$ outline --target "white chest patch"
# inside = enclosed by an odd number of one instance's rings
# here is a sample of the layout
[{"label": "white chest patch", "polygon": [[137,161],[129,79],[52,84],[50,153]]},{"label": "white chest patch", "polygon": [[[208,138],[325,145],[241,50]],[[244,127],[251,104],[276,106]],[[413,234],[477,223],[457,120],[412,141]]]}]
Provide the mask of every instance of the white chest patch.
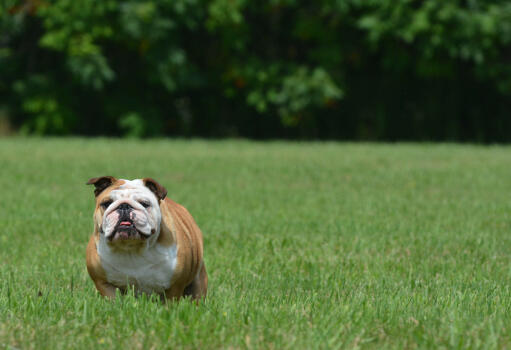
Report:
[{"label": "white chest patch", "polygon": [[137,293],[162,293],[170,287],[170,283],[177,263],[177,246],[164,247],[158,244],[148,248],[141,253],[132,253],[116,252],[112,251],[105,241],[105,237],[101,237],[97,245],[97,250],[101,260],[102,267],[104,268],[108,282],[120,287],[133,286]]}]

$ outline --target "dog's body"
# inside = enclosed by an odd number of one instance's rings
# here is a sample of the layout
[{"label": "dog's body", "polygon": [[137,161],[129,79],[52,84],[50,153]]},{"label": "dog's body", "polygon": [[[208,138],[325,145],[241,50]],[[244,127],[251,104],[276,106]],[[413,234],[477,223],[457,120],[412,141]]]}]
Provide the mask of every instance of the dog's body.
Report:
[{"label": "dog's body", "polygon": [[192,217],[185,208],[166,197],[166,189],[150,178],[132,180],[119,180],[109,176],[90,179],[88,184],[95,184],[96,205],[94,216],[94,232],[89,240],[86,257],[88,272],[102,296],[115,297],[116,288],[123,292],[132,287],[139,293],[155,293],[170,299],[177,299],[183,296],[198,298],[206,296],[208,279],[203,260],[203,249],[202,234]]}]

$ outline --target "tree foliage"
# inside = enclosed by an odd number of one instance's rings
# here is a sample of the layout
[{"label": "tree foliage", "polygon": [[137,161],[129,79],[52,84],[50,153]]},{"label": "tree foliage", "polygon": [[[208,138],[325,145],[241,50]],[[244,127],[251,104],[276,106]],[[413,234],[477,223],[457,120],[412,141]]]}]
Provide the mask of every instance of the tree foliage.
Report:
[{"label": "tree foliage", "polygon": [[171,135],[332,138],[353,139],[425,139],[499,141],[511,140],[509,116],[511,87],[511,5],[510,1],[458,0],[320,0],[316,1],[290,0],[249,1],[245,0],[102,0],[6,1],[0,11],[0,106],[7,110],[13,123],[25,133],[146,136]]}]

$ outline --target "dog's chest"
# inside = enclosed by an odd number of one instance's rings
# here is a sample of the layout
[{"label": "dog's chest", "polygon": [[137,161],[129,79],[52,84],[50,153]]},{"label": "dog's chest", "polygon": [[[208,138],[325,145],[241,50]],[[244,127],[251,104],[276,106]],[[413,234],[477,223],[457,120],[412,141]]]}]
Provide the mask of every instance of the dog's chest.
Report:
[{"label": "dog's chest", "polygon": [[165,247],[157,245],[139,254],[114,252],[107,247],[99,243],[97,248],[101,261],[102,267],[104,268],[108,282],[119,287],[133,286],[136,292],[149,293],[162,293],[170,287],[170,283],[177,263],[177,246]]}]

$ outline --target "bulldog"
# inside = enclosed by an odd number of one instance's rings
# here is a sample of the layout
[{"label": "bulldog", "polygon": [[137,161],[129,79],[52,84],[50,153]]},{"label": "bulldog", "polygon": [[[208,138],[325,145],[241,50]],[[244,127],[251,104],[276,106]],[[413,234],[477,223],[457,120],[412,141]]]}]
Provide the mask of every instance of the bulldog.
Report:
[{"label": "bulldog", "polygon": [[186,295],[196,299],[206,296],[208,279],[203,259],[203,241],[201,231],[187,210],[167,197],[167,190],[156,181],[150,178],[131,180],[117,179],[109,175],[90,179],[86,184],[95,186],[94,232],[90,238],[86,251],[86,262],[88,272],[100,294],[111,298],[115,296],[117,288],[122,294],[133,287],[136,293],[158,294],[164,299],[178,299]]}]

